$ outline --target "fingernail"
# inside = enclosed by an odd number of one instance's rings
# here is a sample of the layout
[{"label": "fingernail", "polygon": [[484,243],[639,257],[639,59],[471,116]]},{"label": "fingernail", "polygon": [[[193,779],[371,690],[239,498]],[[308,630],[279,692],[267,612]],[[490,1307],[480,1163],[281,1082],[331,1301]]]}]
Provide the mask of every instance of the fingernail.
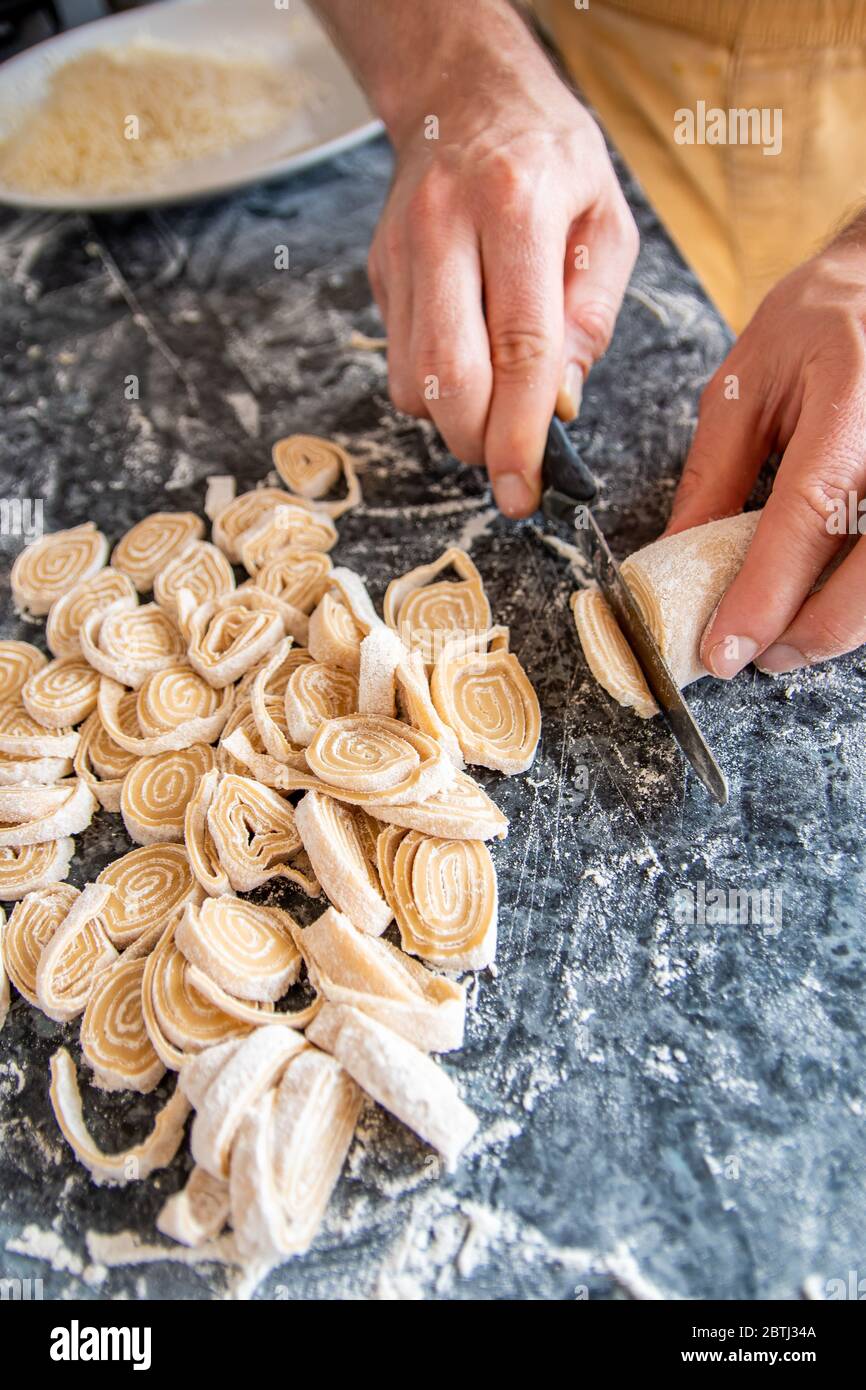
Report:
[{"label": "fingernail", "polygon": [[777,643],[770,646],[755,660],[755,664],[761,671],[772,674],[779,674],[795,670],[808,665],[806,657],[797,649],[789,644]]},{"label": "fingernail", "polygon": [[573,420],[579,414],[582,398],[583,383],[584,379],[582,370],[578,364],[572,362],[566,366],[563,382],[558,392],[556,404],[556,413],[561,420],[568,421]]},{"label": "fingernail", "polygon": [[494,496],[498,507],[506,516],[514,518],[529,515],[535,508],[535,496],[523,477],[516,473],[506,473],[497,476],[493,481]]},{"label": "fingernail", "polygon": [[711,673],[722,679],[730,679],[740,672],[757,654],[759,647],[755,641],[747,637],[730,636],[712,646],[706,661],[707,666]]}]

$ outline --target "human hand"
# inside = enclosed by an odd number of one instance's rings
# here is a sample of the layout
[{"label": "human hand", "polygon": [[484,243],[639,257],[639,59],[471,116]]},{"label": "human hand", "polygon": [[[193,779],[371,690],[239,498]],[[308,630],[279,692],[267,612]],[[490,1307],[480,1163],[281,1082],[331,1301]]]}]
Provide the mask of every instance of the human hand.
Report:
[{"label": "human hand", "polygon": [[866,540],[861,537],[819,590],[811,591],[845,542],[851,494],[863,494],[866,475],[866,238],[852,229],[774,286],[704,391],[696,434],[683,472],[667,535],[741,510],[766,457],[775,450],[784,454],[744,565],[709,622],[700,647],[705,666],[717,676],[728,679],[752,661],[765,672],[782,673],[850,651],[866,641]]},{"label": "human hand", "polygon": [[[557,77],[522,25],[507,42],[500,36],[495,55],[475,52],[449,68],[445,79],[388,123],[397,153],[395,179],[368,257],[371,285],[387,326],[390,393],[397,409],[433,420],[452,452],[464,462],[487,465],[498,506],[511,518],[530,514],[538,506],[542,457],[553,407],[567,419],[578,412],[585,373],[607,348],[638,248],[638,234],[595,122]],[[431,114],[438,123],[438,138],[424,138]]]}]

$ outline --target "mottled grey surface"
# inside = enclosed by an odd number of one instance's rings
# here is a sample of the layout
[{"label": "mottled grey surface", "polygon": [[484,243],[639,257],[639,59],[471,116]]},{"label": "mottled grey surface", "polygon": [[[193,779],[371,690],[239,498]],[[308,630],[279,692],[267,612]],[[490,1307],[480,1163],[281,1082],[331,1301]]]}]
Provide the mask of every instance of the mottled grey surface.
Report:
[{"label": "mottled grey surface", "polygon": [[[325,1228],[309,1256],[265,1280],[258,1296],[540,1297],[621,1296],[797,1298],[806,1276],[841,1277],[863,1265],[863,969],[864,660],[860,655],[778,684],[751,672],[727,686],[704,682],[692,692],[695,711],[731,780],[731,804],[719,811],[696,784],[663,729],[620,710],[587,676],[566,603],[573,584],[566,562],[542,543],[536,523],[510,524],[494,516],[483,477],[456,464],[429,430],[391,411],[381,358],[346,348],[351,328],[379,332],[364,273],[365,250],[386,188],[390,156],[382,141],[301,177],[208,205],[119,219],[5,218],[0,236],[0,346],[3,362],[2,496],[43,497],[50,529],[94,518],[112,538],[154,508],[202,508],[207,475],[229,471],[246,487],[268,474],[270,441],[289,430],[338,433],[360,456],[366,508],[340,522],[339,560],[363,572],[377,601],[391,574],[467,543],[541,699],[545,727],[538,761],[523,779],[481,778],[512,820],[509,839],[493,848],[502,892],[498,969],[478,979],[465,1050],[446,1061],[482,1121],[481,1139],[451,1177],[398,1125],[379,1113],[367,1119]],[[218,1297],[233,1287],[229,1270],[163,1262],[107,1269],[86,1233],[133,1231],[152,1241],[154,1212],[181,1181],[188,1159],[136,1188],[96,1190],[60,1140],[47,1103],[47,1058],[58,1042],[75,1038],[17,1000],[1,1040],[0,1273],[42,1276],[50,1297]],[[632,187],[644,245],[611,352],[589,381],[579,435],[604,485],[602,515],[613,547],[621,556],[659,532],[694,424],[699,389],[725,351],[726,333]],[[673,911],[676,889],[702,882],[712,888],[781,891],[782,926],[678,924]],[[102,1140],[115,1148],[146,1132],[154,1099],[100,1097],[87,1107]],[[128,845],[119,818],[105,816],[80,839],[74,881],[81,883]],[[20,542],[5,539],[2,633],[42,640],[41,628],[16,623],[8,601],[8,566]],[[291,249],[291,270],[274,271],[275,244]],[[124,378],[140,377],[140,402],[124,400]],[[53,1265],[19,1254],[54,1244]]]}]

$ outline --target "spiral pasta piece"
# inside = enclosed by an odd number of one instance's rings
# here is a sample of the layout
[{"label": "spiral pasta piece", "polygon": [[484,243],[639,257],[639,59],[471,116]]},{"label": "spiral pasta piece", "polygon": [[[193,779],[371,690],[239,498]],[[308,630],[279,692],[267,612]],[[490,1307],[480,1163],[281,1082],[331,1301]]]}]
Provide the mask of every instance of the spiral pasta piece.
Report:
[{"label": "spiral pasta piece", "polygon": [[435,665],[431,685],[432,698],[440,717],[453,729],[466,761],[508,774],[523,772],[530,767],[534,759],[540,735],[541,717],[537,696],[517,658],[507,650],[507,639],[493,636],[490,651],[467,649],[466,642],[446,643]]},{"label": "spiral pasta piece", "polygon": [[74,852],[74,840],[68,836],[44,843],[27,845],[22,847],[0,847],[0,901],[18,901],[26,895],[55,884],[66,877]]},{"label": "spiral pasta piece", "polygon": [[307,764],[317,778],[333,787],[394,805],[424,800],[445,788],[454,777],[454,769],[437,743],[426,735],[398,721],[380,717],[353,715],[329,720],[320,726],[306,751]]},{"label": "spiral pasta piece", "polygon": [[350,1006],[327,1003],[307,1030],[308,1040],[333,1055],[368,1094],[442,1154],[450,1170],[477,1129],[477,1118],[461,1099],[454,1083],[446,1072],[415,1046],[371,1017]]},{"label": "spiral pasta piece", "polygon": [[76,1017],[84,1010],[98,976],[117,960],[117,952],[105,933],[100,917],[112,892],[106,885],[95,883],[88,885],[77,897],[66,916],[44,945],[36,967],[36,994],[38,1007],[55,1021],[64,1022]]},{"label": "spiral pasta piece", "polygon": [[46,665],[46,658],[42,652],[28,643],[9,639],[0,641],[0,702],[14,699],[29,680]]},{"label": "spiral pasta piece", "polygon": [[94,1085],[103,1090],[129,1090],[142,1093],[150,1092],[163,1076],[165,1068],[154,1049],[145,1029],[142,1010],[142,983],[146,962],[143,958],[122,959],[101,974],[93,987],[84,1012],[80,1035],[83,1057],[93,1071]]},{"label": "spiral pasta piece", "polygon": [[285,712],[289,736],[300,748],[309,744],[322,724],[331,719],[354,713],[358,707],[358,681],[351,673],[338,667],[318,662],[307,662],[290,674],[285,693]]},{"label": "spiral pasta piece", "polygon": [[255,580],[257,586],[307,615],[313,610],[325,592],[332,565],[329,557],[325,552],[287,547],[259,568]]},{"label": "spiral pasta piece", "polygon": [[[418,567],[391,581],[385,595],[383,613],[386,624],[397,631],[409,650],[419,650],[428,668],[434,663],[443,640],[449,635],[467,635],[489,629],[491,622],[490,607],[479,572],[467,552],[452,546],[431,564]],[[450,568],[459,575],[458,581],[438,580],[437,576]]]},{"label": "spiral pasta piece", "polygon": [[193,540],[200,539],[204,533],[204,524],[198,516],[189,512],[159,512],[150,515],[134,525],[117,544],[111,558],[112,567],[129,576],[139,592],[149,592],[159,572]]},{"label": "spiral pasta piece", "polygon": [[377,874],[366,856],[355,813],[333,798],[311,791],[306,794],[295,810],[295,823],[317,879],[332,903],[348,915],[358,928],[375,936],[380,936],[394,915],[383,895]]},{"label": "spiral pasta piece", "polygon": [[54,602],[80,581],[94,576],[105,564],[108,552],[108,542],[91,521],[74,528],[49,534],[26,546],[14,562],[11,573],[11,585],[14,600],[19,609],[34,616],[46,615]]},{"label": "spiral pasta piece", "polygon": [[83,656],[95,670],[123,685],[138,688],[150,674],[183,661],[185,654],[184,639],[172,620],[158,605],[152,603],[133,608],[115,606],[103,612],[94,613],[85,620],[80,632],[80,643]]},{"label": "spiral pasta piece", "polygon": [[277,601],[257,589],[247,589],[202,605],[190,614],[188,621],[188,660],[191,666],[213,686],[219,689],[229,685],[261,660],[284,635],[285,625]]},{"label": "spiral pasta piece", "polygon": [[25,708],[32,719],[45,728],[56,729],[76,725],[88,717],[95,710],[100,676],[82,657],[62,657],[51,661],[30,677],[22,689],[21,696]]},{"label": "spiral pasta piece", "polygon": [[311,886],[305,876],[288,863],[302,847],[291,804],[277,793],[249,778],[230,773],[223,776],[207,814],[207,824],[219,857],[219,861],[235,891],[248,891],[276,877],[285,877],[309,891]]},{"label": "spiral pasta piece", "polygon": [[0,822],[7,821],[0,826],[0,847],[18,847],[58,840],[78,833],[88,826],[98,805],[95,797],[85,782],[76,778],[68,782],[49,787],[0,787]]},{"label": "spiral pasta piece", "polygon": [[350,1005],[371,1016],[425,1052],[442,1052],[457,1049],[463,1045],[467,993],[461,984],[434,973],[383,938],[375,938],[359,930],[348,917],[330,907],[307,928],[295,930],[295,940],[303,956],[312,984],[328,1002]]},{"label": "spiral pasta piece", "polygon": [[[335,519],[361,502],[361,491],[355,469],[355,464],[348,452],[332,441],[316,436],[295,434],[278,440],[273,446],[272,455],[275,468],[292,494],[317,502],[319,507]],[[336,500],[325,500],[327,494],[339,482],[341,474],[346,486],[346,496]]]},{"label": "spiral pasta piece", "polygon": [[282,487],[263,487],[243,493],[234,499],[213,518],[212,530],[213,540],[232,563],[241,563],[241,556],[238,547],[241,536],[253,529],[277,506],[287,502],[287,494]]},{"label": "spiral pasta piece", "polygon": [[138,723],[144,737],[156,737],[168,731],[175,731],[202,722],[202,737],[195,741],[212,742],[217,739],[231,708],[231,696],[221,696],[189,666],[182,664],[167,668],[148,677],[138,691],[137,708]]},{"label": "spiral pasta piece", "polygon": [[208,745],[196,744],[188,748],[140,759],[128,773],[124,781],[121,797],[120,810],[128,833],[136,843],[143,846],[183,840],[185,806],[194,794],[198,779],[215,765],[215,754]]},{"label": "spiral pasta piece", "polygon": [[144,1141],[122,1152],[108,1155],[97,1147],[86,1127],[74,1063],[66,1050],[61,1048],[51,1057],[51,1077],[50,1098],[58,1125],[79,1160],[89,1171],[96,1184],[124,1185],[129,1181],[146,1179],[154,1170],[168,1165],[175,1156],[183,1140],[185,1123],[190,1107],[181,1091],[176,1091],[157,1115],[153,1130]]},{"label": "spiral pasta piece", "polygon": [[[137,755],[128,752],[115,743],[106,730],[97,709],[86,721],[80,732],[80,740],[73,763],[75,774],[88,785],[103,809],[115,813],[119,812],[123,781],[127,773],[137,760]],[[129,692],[122,698],[127,702],[126,709],[135,718],[135,692]]]},{"label": "spiral pasta piece", "polygon": [[[218,1057],[206,1054],[183,1067],[179,1084],[191,1098],[195,1095],[196,1114],[191,1133],[191,1151],[196,1162],[217,1178],[227,1178],[232,1145],[239,1126],[245,1114],[280,1075],[290,1059],[305,1048],[303,1037],[293,1030],[276,1026],[266,1026],[255,1030],[238,1044],[228,1044],[224,1053]],[[198,1085],[200,1065],[209,1082],[204,1086]]]},{"label": "spiral pasta piece", "polygon": [[306,1252],[318,1230],[353,1138],[363,1099],[361,1091],[339,1062],[309,1047],[288,1062],[277,1086],[266,1092],[240,1124],[232,1147],[229,1183],[231,1218],[239,1251],[244,1258],[272,1263]]},{"label": "spiral pasta piece", "polygon": [[106,866],[98,876],[97,882],[113,890],[102,912],[102,922],[111,941],[118,947],[127,947],[161,924],[166,924],[174,913],[189,901],[201,901],[202,891],[193,875],[189,859],[183,846],[168,843],[137,848]]},{"label": "spiral pasta piece", "polygon": [[28,713],[19,697],[15,696],[0,703],[0,752],[16,758],[57,757],[73,757],[79,742],[79,734],[71,728],[55,729],[48,731]]},{"label": "spiral pasta piece", "polygon": [[177,611],[178,595],[182,589],[186,590],[198,604],[232,592],[236,583],[233,569],[223,552],[213,544],[200,540],[193,540],[170,560],[156,575],[153,586],[154,600],[173,617]]},{"label": "spiral pasta piece", "polygon": [[293,920],[288,913],[278,908],[262,906],[229,895],[218,898],[208,898],[199,907],[188,904],[176,929],[176,942],[186,959],[238,999],[272,1003],[281,997],[297,979],[300,971],[300,954],[292,936]]},{"label": "spiral pasta piece", "polygon": [[283,551],[290,547],[296,550],[328,551],[335,545],[337,538],[336,528],[328,516],[300,499],[280,503],[258,520],[258,522],[240,536],[238,546],[241,562],[253,578],[265,564]]},{"label": "spiral pasta piece", "polygon": [[36,992],[36,972],[43,949],[67,916],[79,894],[77,889],[66,883],[56,883],[31,892],[17,902],[4,928],[4,958],[9,977],[17,990],[32,1006],[38,1003]]},{"label": "spiral pasta piece", "polygon": [[116,606],[131,608],[138,605],[138,595],[131,579],[111,566],[102,570],[92,578],[80,581],[53,603],[48,615],[46,627],[46,638],[49,649],[55,657],[76,657],[81,655],[80,632],[86,620],[94,614]]},{"label": "spiral pasta piece", "polygon": [[480,970],[490,965],[495,957],[497,928],[497,883],[495,870],[487,846],[478,840],[441,839],[389,826],[379,835],[379,876],[398,925],[403,950],[439,968],[451,971]]},{"label": "spiral pasta piece", "polygon": [[115,745],[136,756],[147,756],[186,749],[195,744],[210,744],[220,735],[232,708],[233,692],[229,689],[221,695],[189,666],[175,665],[154,673],[146,679],[134,697],[134,718],[130,716],[125,688],[105,677],[101,681],[98,697],[99,716],[108,736]]}]

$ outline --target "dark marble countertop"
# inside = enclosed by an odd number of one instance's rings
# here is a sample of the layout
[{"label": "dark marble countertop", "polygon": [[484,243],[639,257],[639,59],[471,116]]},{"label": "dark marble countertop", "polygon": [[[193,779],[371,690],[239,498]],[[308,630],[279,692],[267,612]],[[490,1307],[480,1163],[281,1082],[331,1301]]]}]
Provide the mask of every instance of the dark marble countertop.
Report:
[{"label": "dark marble countertop", "polygon": [[[495,515],[482,474],[457,465],[428,427],[394,414],[380,355],[350,348],[351,329],[379,333],[364,272],[366,249],[387,185],[391,154],[381,140],[304,175],[217,202],[122,218],[5,215],[0,225],[0,495],[43,499],[48,530],[94,519],[112,538],[155,508],[202,509],[208,475],[233,472],[243,489],[268,475],[272,439],[293,430],[337,435],[360,457],[365,507],[340,521],[339,560],[361,571],[378,601],[389,577],[458,543],[469,548],[541,699],[545,732],[536,764],[522,779],[482,778],[512,821],[508,840],[494,847],[501,897],[498,967],[476,981],[465,1049],[445,1061],[481,1118],[481,1135],[456,1173],[447,1176],[422,1146],[381,1112],[365,1120],[323,1231],[308,1257],[271,1274],[257,1297],[791,1298],[862,1266],[864,1246],[863,935],[866,665],[861,654],[779,682],[751,672],[726,686],[705,681],[693,689],[693,707],[732,783],[729,806],[712,805],[659,724],[639,722],[595,687],[580,653],[567,605],[574,578],[534,521],[513,525]],[[141,1186],[97,1190],[63,1144],[47,1104],[47,1058],[60,1041],[75,1037],[16,999],[0,1043],[0,1276],[42,1277],[46,1297],[218,1297],[246,1291],[227,1267],[160,1259],[152,1217],[185,1173],[186,1156]],[[728,336],[632,184],[625,182],[642,231],[643,248],[610,353],[589,379],[579,435],[603,488],[599,509],[614,550],[622,556],[659,533],[694,425],[700,388],[724,353]],[[677,891],[775,891],[783,908],[778,926],[679,922]],[[105,1145],[119,1147],[148,1129],[153,1098],[101,1097],[87,1110]],[[79,885],[128,845],[119,818],[104,815],[80,838],[74,878]],[[2,633],[42,642],[42,627],[18,622],[9,604],[8,569],[21,541],[0,536]],[[290,247],[290,270],[274,270],[277,245]],[[127,377],[138,377],[139,400],[126,400]]]}]

